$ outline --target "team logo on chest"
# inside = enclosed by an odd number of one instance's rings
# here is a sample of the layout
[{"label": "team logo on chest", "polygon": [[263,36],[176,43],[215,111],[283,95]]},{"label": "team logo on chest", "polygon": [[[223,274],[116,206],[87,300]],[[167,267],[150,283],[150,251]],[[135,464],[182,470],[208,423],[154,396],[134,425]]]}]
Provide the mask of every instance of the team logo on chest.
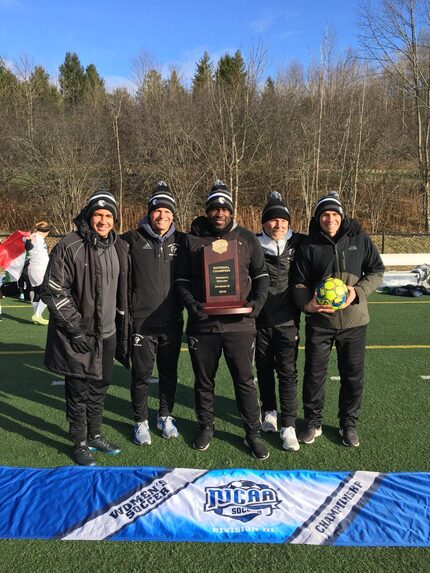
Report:
[{"label": "team logo on chest", "polygon": [[142,342],[144,338],[145,337],[139,334],[133,334],[132,337],[132,343],[134,347],[140,347],[142,346]]},{"label": "team logo on chest", "polygon": [[177,255],[178,247],[179,246],[178,243],[172,243],[172,244],[168,246],[169,251],[169,255],[171,256],[175,256]]},{"label": "team logo on chest", "polygon": [[204,507],[205,512],[213,511],[217,514],[244,522],[248,522],[259,516],[270,516],[282,501],[278,499],[276,491],[265,484],[260,484],[250,481],[234,481],[224,486],[214,487],[209,487],[205,488],[206,496],[206,501]]},{"label": "team logo on chest", "polygon": [[198,343],[198,339],[194,337],[190,336],[188,338],[188,343],[189,351],[195,351],[197,348]]}]

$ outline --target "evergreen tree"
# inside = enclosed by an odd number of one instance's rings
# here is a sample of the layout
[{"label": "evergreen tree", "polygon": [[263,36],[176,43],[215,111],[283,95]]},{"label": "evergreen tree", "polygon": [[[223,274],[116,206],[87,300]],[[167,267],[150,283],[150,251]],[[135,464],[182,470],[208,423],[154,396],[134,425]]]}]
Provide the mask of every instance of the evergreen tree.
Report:
[{"label": "evergreen tree", "polygon": [[0,100],[3,106],[8,106],[13,104],[13,99],[16,92],[18,88],[18,81],[15,75],[8,69],[6,65],[2,59],[0,59]]},{"label": "evergreen tree", "polygon": [[99,74],[94,64],[90,64],[85,71],[85,91],[100,91],[105,92],[105,83]]},{"label": "evergreen tree", "polygon": [[212,84],[214,77],[213,64],[207,51],[205,51],[202,57],[198,62],[196,66],[196,70],[193,79],[193,93],[195,93],[199,90],[203,88],[207,88]]},{"label": "evergreen tree", "polygon": [[176,70],[174,68],[171,72],[169,79],[165,82],[166,91],[167,95],[172,99],[174,99],[185,94],[185,90],[181,83],[179,76]]},{"label": "evergreen tree", "polygon": [[81,102],[85,87],[85,80],[86,78],[84,69],[80,62],[78,55],[74,53],[67,52],[65,58],[64,63],[59,67],[60,75],[59,74],[60,91],[67,106],[74,106]]},{"label": "evergreen tree", "polygon": [[55,86],[51,84],[49,76],[45,69],[41,66],[35,66],[31,74],[29,79],[34,95],[42,105],[56,105],[59,101],[59,94]]},{"label": "evergreen tree", "polygon": [[234,57],[226,54],[219,60],[216,73],[216,79],[218,83],[233,86],[244,84],[246,79],[246,70],[244,61],[240,50],[236,50]]},{"label": "evergreen tree", "polygon": [[138,88],[137,95],[138,98],[144,98],[148,97],[156,99],[160,97],[163,93],[163,82],[161,74],[155,69],[151,69],[145,76],[142,86]]},{"label": "evergreen tree", "polygon": [[275,83],[271,76],[268,76],[266,80],[263,92],[263,95],[271,95],[275,94]]},{"label": "evergreen tree", "polygon": [[105,83],[99,74],[94,64],[90,64],[85,71],[84,86],[83,95],[86,102],[90,102],[95,105],[105,100],[106,96]]}]

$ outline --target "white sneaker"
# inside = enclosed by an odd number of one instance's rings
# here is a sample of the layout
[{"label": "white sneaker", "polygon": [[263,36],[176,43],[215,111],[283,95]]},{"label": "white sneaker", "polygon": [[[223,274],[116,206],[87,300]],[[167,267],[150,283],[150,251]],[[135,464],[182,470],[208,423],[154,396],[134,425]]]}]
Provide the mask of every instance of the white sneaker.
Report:
[{"label": "white sneaker", "polygon": [[286,450],[296,451],[300,449],[299,443],[297,439],[296,432],[294,427],[282,427],[280,433],[281,440],[283,441],[283,449]]},{"label": "white sneaker", "polygon": [[164,416],[164,417],[157,415],[157,428],[162,431],[163,438],[169,439],[173,438],[177,438],[179,434],[177,427],[176,427],[174,418],[171,416]]},{"label": "white sneaker", "polygon": [[41,325],[47,325],[49,324],[49,320],[45,319],[40,315],[38,315],[34,314],[33,316],[32,314],[32,321],[34,324]]},{"label": "white sneaker", "polygon": [[277,412],[275,411],[267,411],[265,412],[264,413],[264,419],[262,423],[262,430],[265,432],[277,432]]},{"label": "white sneaker", "polygon": [[135,423],[134,428],[134,443],[139,446],[146,445],[151,445],[151,438],[149,430],[149,425],[147,420],[143,422],[139,422]]}]

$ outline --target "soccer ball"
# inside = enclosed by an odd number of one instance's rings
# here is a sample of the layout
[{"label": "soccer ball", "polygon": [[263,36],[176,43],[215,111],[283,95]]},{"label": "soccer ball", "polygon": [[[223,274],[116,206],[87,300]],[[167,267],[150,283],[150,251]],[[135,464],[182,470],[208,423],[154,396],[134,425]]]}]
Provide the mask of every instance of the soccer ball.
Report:
[{"label": "soccer ball", "polygon": [[348,289],[344,282],[340,279],[330,277],[318,285],[316,291],[317,295],[316,299],[318,304],[330,306],[332,309],[338,310],[342,308],[346,301],[348,294]]}]

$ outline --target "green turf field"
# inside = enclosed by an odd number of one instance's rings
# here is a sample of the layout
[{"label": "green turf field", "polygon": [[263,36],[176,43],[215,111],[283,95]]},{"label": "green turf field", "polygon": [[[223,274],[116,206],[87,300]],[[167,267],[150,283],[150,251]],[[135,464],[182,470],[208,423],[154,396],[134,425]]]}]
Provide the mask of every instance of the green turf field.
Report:
[{"label": "green turf field", "polygon": [[[117,457],[97,456],[98,465],[142,465],[204,468],[233,467],[283,469],[398,471],[429,471],[430,351],[430,297],[415,299],[373,295],[370,300],[371,322],[369,326],[366,365],[366,385],[359,431],[361,446],[357,449],[342,447],[337,432],[337,405],[338,383],[334,352],[328,376],[323,436],[310,446],[302,446],[299,452],[284,452],[277,434],[264,435],[272,452],[268,460],[260,462],[251,457],[243,442],[243,431],[235,405],[231,381],[222,361],[216,382],[217,404],[216,434],[210,448],[204,452],[197,452],[190,446],[196,430],[193,408],[193,379],[185,344],[181,357],[175,415],[181,435],[177,440],[165,441],[155,429],[152,446],[140,448],[132,444],[129,394],[130,374],[119,365],[115,367],[114,380],[107,399],[104,430],[106,435],[121,446],[122,454]],[[317,547],[252,544],[212,544],[24,541],[2,540],[0,544],[0,571],[137,571],[157,569],[164,571],[269,571],[343,571],[430,571],[430,549]],[[46,327],[31,324],[31,306],[12,298],[2,299],[3,320],[0,324],[0,465],[50,467],[73,464],[64,413],[63,386],[57,383],[62,377],[46,370],[43,365],[43,351]],[[150,425],[155,428],[157,384],[151,386]],[[299,353],[299,378],[303,370],[303,349]]]}]

